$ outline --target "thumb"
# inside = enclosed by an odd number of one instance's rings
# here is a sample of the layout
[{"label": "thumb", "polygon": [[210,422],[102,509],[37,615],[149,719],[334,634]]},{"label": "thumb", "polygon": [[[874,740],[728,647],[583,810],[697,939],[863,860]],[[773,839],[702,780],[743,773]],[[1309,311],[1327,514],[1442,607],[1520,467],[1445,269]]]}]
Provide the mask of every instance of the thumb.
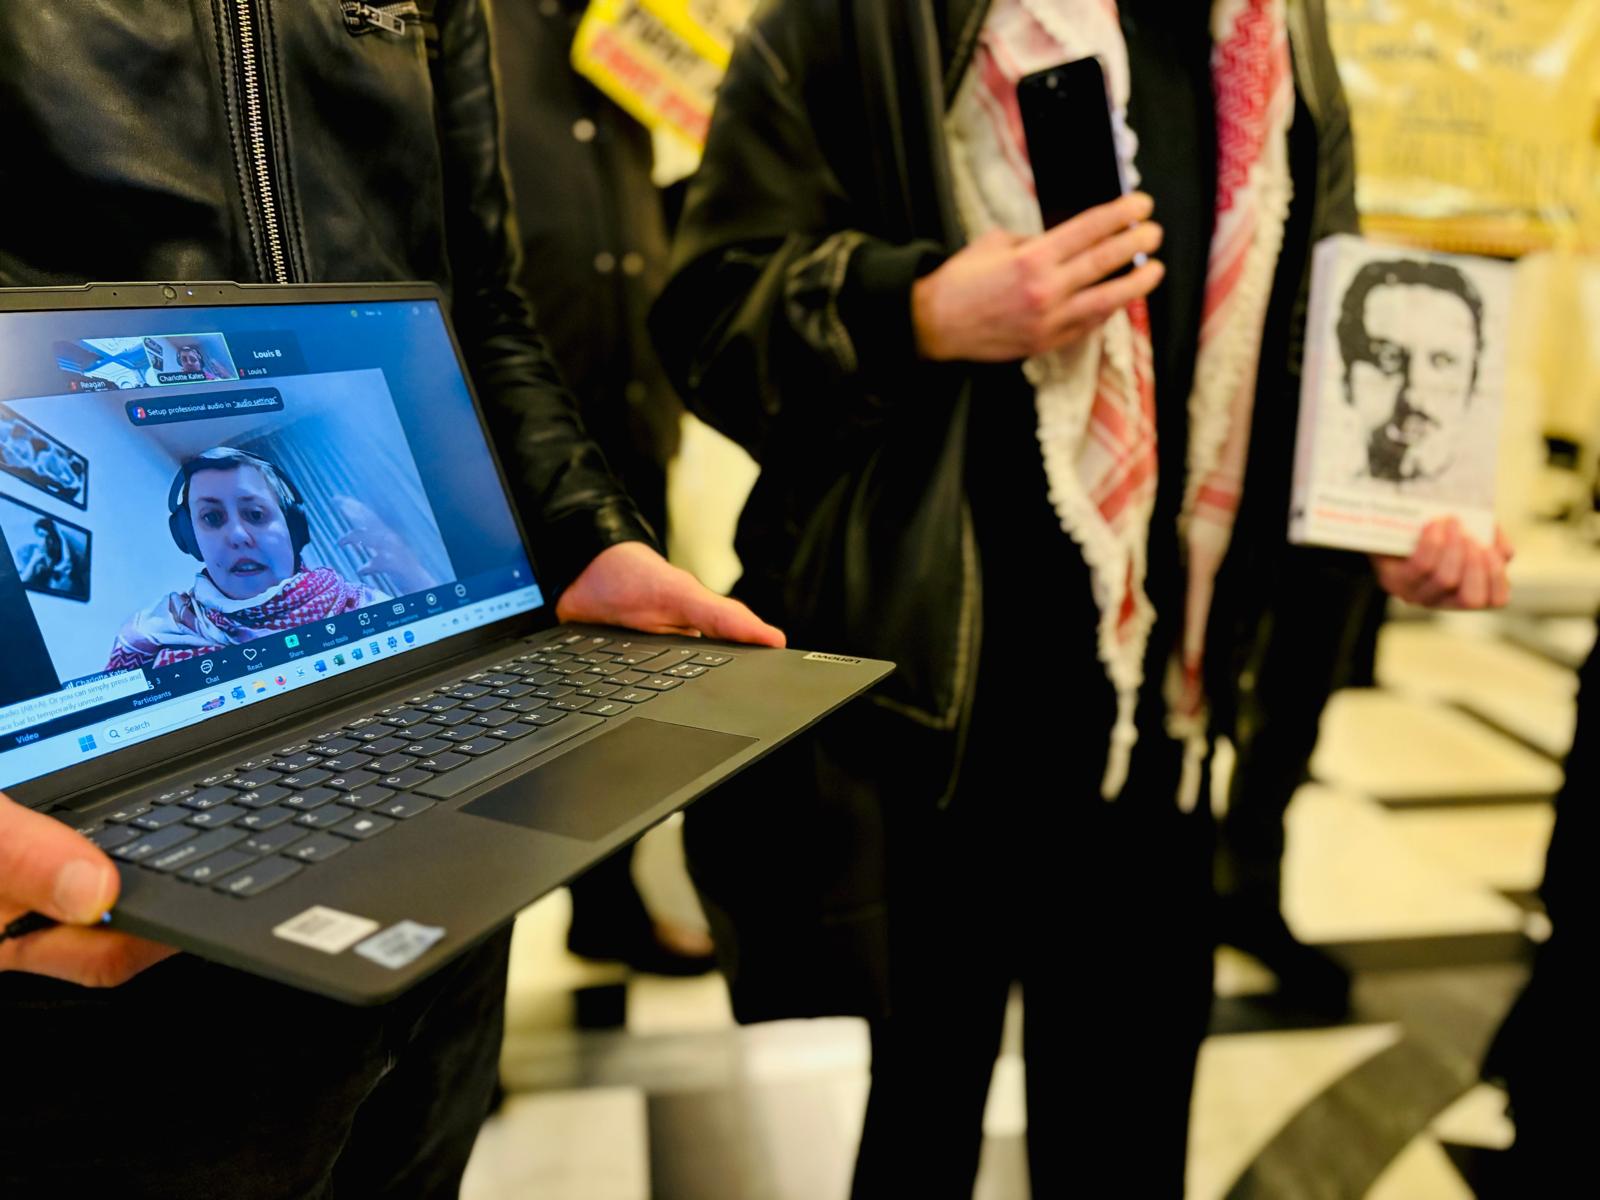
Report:
[{"label": "thumb", "polygon": [[120,878],[110,859],[81,836],[56,820],[22,807],[0,794],[0,905],[35,911],[62,922],[77,924],[96,923],[113,905],[120,889]]},{"label": "thumb", "polygon": [[780,648],[786,646],[786,638],[782,631],[764,622],[742,602],[716,594],[695,581],[691,594],[685,597],[683,608],[689,623],[706,635],[721,640]]}]

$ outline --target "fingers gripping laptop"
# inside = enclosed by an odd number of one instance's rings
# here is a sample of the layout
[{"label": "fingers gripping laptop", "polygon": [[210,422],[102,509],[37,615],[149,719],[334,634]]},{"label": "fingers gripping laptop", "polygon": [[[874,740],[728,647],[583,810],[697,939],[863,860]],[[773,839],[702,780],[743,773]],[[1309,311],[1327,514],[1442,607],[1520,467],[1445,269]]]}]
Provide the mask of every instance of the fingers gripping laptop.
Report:
[{"label": "fingers gripping laptop", "polygon": [[0,617],[9,643],[0,663],[0,789],[79,828],[118,862],[124,890],[110,924],[270,978],[354,1003],[377,1003],[402,991],[551,890],[884,677],[890,664],[826,654],[758,649],[594,627],[557,626],[482,421],[437,291],[425,285],[266,287],[192,283],[0,292]]}]

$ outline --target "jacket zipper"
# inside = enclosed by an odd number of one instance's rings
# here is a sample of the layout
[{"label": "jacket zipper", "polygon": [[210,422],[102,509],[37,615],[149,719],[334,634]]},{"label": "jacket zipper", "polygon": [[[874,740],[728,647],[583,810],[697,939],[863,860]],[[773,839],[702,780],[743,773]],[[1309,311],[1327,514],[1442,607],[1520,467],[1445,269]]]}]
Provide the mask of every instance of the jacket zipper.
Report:
[{"label": "jacket zipper", "polygon": [[248,170],[261,215],[271,283],[285,284],[290,281],[272,167],[266,120],[265,96],[258,50],[258,27],[253,0],[233,0],[241,74],[241,86],[246,128]]}]

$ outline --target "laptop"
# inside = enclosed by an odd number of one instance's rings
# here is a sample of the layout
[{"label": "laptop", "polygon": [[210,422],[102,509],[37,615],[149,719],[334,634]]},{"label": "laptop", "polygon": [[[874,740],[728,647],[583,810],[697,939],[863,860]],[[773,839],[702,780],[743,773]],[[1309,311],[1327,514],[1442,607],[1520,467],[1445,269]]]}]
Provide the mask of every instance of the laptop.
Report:
[{"label": "laptop", "polygon": [[359,1005],[397,996],[549,892],[884,678],[892,664],[827,653],[776,650],[557,623],[539,575],[539,544],[523,532],[437,289],[427,285],[295,286],[175,283],[0,291],[0,618],[8,638],[0,669],[0,789],[78,828],[117,861],[124,885],[110,925],[276,981]]}]

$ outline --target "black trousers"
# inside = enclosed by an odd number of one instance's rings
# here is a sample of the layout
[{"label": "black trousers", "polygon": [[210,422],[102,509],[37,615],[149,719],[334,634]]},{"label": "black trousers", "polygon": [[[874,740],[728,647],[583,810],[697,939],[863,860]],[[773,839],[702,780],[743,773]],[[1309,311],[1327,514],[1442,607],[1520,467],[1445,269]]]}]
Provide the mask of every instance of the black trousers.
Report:
[{"label": "black trousers", "polygon": [[0,1196],[227,1197],[231,1200],[290,1200],[454,1197],[495,1084],[503,1024],[509,928],[387,1006],[363,1009],[341,1005],[183,955],[159,965],[119,989],[96,991],[24,975],[0,975],[0,1026],[6,1037],[0,1084]]},{"label": "black trousers", "polygon": [[855,1179],[855,1200],[917,1196],[918,1200],[969,1200],[982,1144],[982,1118],[1011,985],[1022,983],[1030,1174],[1036,1198],[1089,1195],[1108,1177],[1128,1197],[1182,1197],[1193,1072],[1212,1004],[1210,873],[1213,838],[1209,812],[1180,813],[1175,802],[1180,750],[1158,734],[1147,734],[1129,787],[1115,804],[1098,795],[1105,750],[1096,721],[1074,734],[1069,709],[1033,706],[1040,720],[1016,719],[1028,707],[996,701],[981,690],[962,785],[948,810],[914,808],[889,814],[892,1014],[872,1025],[872,1086]]}]

